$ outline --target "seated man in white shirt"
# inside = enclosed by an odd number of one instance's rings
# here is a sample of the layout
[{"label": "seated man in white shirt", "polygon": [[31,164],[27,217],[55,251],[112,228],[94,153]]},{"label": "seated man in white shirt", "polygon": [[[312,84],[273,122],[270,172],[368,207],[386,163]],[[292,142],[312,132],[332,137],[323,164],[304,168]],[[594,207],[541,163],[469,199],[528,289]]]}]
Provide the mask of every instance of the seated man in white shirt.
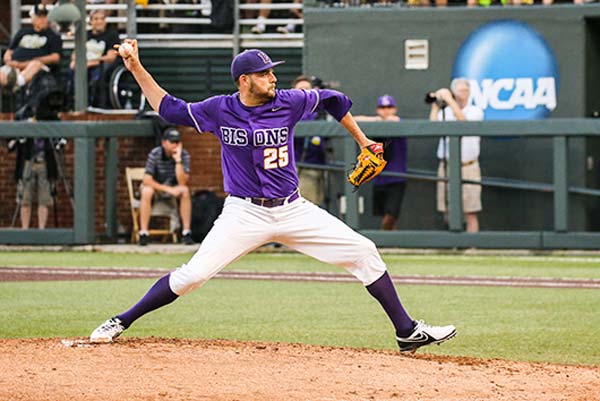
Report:
[{"label": "seated man in white shirt", "polygon": [[[469,103],[470,87],[468,80],[461,78],[456,78],[451,83],[451,90],[443,88],[435,92],[435,96],[439,101],[431,103],[430,121],[481,121],[484,117],[483,110]],[[461,161],[462,167],[461,172],[463,180],[480,181],[482,176],[478,160],[480,152],[480,136],[466,136],[461,138]],[[481,199],[481,186],[473,184],[462,184],[462,200],[467,232],[479,232],[479,225],[477,213],[482,210]],[[437,156],[440,161],[438,169],[438,177],[447,177],[449,149],[448,137],[444,137],[438,143]],[[448,183],[444,181],[438,181],[437,188],[437,210],[447,215],[447,206],[446,197],[448,189]],[[442,110],[439,103],[444,102],[447,106]]]}]

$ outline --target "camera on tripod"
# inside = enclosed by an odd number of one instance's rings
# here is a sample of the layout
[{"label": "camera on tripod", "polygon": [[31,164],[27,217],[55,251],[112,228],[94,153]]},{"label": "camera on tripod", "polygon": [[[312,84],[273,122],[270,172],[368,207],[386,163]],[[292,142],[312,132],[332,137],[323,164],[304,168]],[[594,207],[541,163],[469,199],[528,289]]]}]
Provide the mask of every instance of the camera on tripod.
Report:
[{"label": "camera on tripod", "polygon": [[55,150],[60,151],[66,146],[68,142],[66,138],[51,138],[51,141],[53,146]]},{"label": "camera on tripod", "polygon": [[426,104],[430,104],[435,103],[441,108],[445,108],[448,104],[443,100],[438,98],[436,94],[436,92],[428,92],[425,94],[425,98],[424,100]]},{"label": "camera on tripod", "polygon": [[[44,163],[45,174],[50,184],[49,190],[54,210],[54,224],[58,228],[58,190],[56,181],[62,181],[66,194],[70,201],[71,206],[74,210],[74,198],[70,180],[66,177],[64,151],[67,142],[66,138],[56,137],[48,138],[22,138],[9,141],[9,150],[17,150],[17,161],[16,170],[21,172],[19,179],[23,182],[32,182],[39,172],[33,169],[34,164]],[[60,120],[59,113],[64,109],[65,93],[51,74],[42,72],[37,75],[29,86],[25,103],[15,112],[17,121],[24,121],[32,119],[38,122]],[[11,227],[15,226],[17,217],[23,204],[23,194],[18,192],[16,208],[12,220]],[[39,186],[35,191],[40,191]]]},{"label": "camera on tripod", "polygon": [[[443,99],[439,98],[438,99],[437,92],[439,91],[430,91],[425,94],[425,98],[424,100],[426,104],[431,104],[435,103],[441,108],[445,108],[448,104]],[[450,91],[452,98],[456,100],[454,93]]]},{"label": "camera on tripod", "polygon": [[28,99],[24,105],[16,111],[16,120],[26,120],[32,117],[39,121],[59,121],[59,112],[63,110],[65,101],[65,93],[50,73],[40,74],[35,77],[30,86]]},{"label": "camera on tripod", "polygon": [[328,82],[323,81],[320,77],[316,76],[312,76],[311,79],[311,86],[314,88],[323,89],[327,89],[331,88],[331,84]]}]

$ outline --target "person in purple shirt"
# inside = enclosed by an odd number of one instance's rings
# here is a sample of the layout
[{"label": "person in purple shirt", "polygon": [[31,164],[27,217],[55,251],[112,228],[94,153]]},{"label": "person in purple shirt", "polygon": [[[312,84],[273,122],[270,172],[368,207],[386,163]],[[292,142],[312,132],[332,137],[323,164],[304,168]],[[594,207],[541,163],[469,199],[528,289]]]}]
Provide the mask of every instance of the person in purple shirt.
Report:
[{"label": "person in purple shirt", "polygon": [[[302,167],[298,167],[299,187],[300,192],[304,198],[318,205],[323,203],[325,196],[325,171],[313,168]],[[308,137],[299,137],[294,139],[295,157],[296,163],[305,163],[321,165],[326,164],[326,140],[318,136],[312,136]],[[310,78],[304,75],[300,75],[293,80],[291,88],[308,90],[313,89],[312,83]],[[316,111],[304,118],[305,121],[312,121],[318,118],[319,113]]]},{"label": "person in purple shirt", "polygon": [[352,102],[345,94],[331,90],[277,90],[274,68],[284,61],[273,62],[265,52],[255,49],[244,51],[235,57],[231,65],[232,78],[240,91],[230,95],[215,96],[196,103],[188,103],[169,94],[158,85],[139,60],[137,41],[127,40],[134,52],[124,54],[124,64],[132,73],[154,110],[171,123],[195,127],[199,133],[211,133],[221,141],[224,190],[229,193],[222,212],[194,255],[188,263],[159,279],[141,299],[128,310],[109,319],[91,333],[90,343],[111,342],[141,316],[174,301],[179,297],[201,286],[229,264],[266,243],[277,242],[324,262],[343,267],[365,285],[367,290],[381,305],[394,325],[397,342],[401,351],[413,351],[424,345],[446,341],[456,334],[455,326],[433,326],[411,319],[401,304],[385,265],[373,242],[353,230],[337,218],[299,195],[293,143],[295,124],[318,109],[325,109],[343,126],[362,148],[375,142],[366,137],[349,112]]},{"label": "person in purple shirt", "polygon": [[[383,216],[380,226],[382,230],[392,230],[396,229],[406,185],[406,179],[401,177],[395,177],[380,175],[373,179],[374,188],[373,192],[374,198],[374,205],[373,210],[375,215]],[[385,140],[385,144],[384,159],[388,162],[384,172],[391,172],[406,173],[407,169],[407,137],[395,137]],[[397,122],[401,120],[397,113],[397,108],[395,99],[389,95],[384,95],[378,98],[376,112],[377,116],[355,116],[356,121],[388,121]]]}]

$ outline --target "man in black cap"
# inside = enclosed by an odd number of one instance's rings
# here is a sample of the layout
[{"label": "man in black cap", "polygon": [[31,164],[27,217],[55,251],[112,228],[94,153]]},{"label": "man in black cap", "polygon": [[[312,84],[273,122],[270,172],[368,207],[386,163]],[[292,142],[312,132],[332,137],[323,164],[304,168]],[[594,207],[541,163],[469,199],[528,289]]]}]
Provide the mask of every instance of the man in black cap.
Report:
[{"label": "man in black cap", "polygon": [[149,153],[145,169],[145,173],[141,189],[140,212],[140,227],[139,244],[143,246],[147,245],[149,241],[149,224],[153,199],[170,202],[179,201],[180,217],[183,225],[182,236],[182,242],[187,245],[194,244],[191,234],[191,200],[190,191],[187,185],[190,171],[190,154],[182,148],[181,138],[178,130],[174,128],[168,128],[163,131],[161,145],[156,147]]},{"label": "man in black cap", "polygon": [[3,57],[4,64],[0,69],[0,86],[11,91],[16,91],[21,87],[29,83],[41,70],[55,74],[58,70],[62,51],[62,40],[60,36],[50,29],[48,19],[48,10],[45,4],[38,4],[31,9],[30,14],[32,21],[32,27],[22,28],[16,33]]}]

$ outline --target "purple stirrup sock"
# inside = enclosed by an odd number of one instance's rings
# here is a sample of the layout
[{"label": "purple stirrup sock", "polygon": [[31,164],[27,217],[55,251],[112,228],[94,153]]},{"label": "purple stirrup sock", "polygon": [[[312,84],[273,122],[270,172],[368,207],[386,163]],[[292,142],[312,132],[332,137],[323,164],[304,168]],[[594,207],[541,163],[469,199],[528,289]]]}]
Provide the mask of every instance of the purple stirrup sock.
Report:
[{"label": "purple stirrup sock", "polygon": [[158,280],[150,289],[139,302],[125,312],[117,316],[121,321],[125,328],[129,327],[133,322],[145,314],[168,304],[169,304],[179,297],[171,290],[169,284],[169,273]]},{"label": "purple stirrup sock", "polygon": [[378,300],[392,322],[395,328],[397,337],[408,337],[412,332],[415,325],[403,307],[399,299],[394,286],[387,271],[382,276],[373,283],[365,287],[373,297]]}]

